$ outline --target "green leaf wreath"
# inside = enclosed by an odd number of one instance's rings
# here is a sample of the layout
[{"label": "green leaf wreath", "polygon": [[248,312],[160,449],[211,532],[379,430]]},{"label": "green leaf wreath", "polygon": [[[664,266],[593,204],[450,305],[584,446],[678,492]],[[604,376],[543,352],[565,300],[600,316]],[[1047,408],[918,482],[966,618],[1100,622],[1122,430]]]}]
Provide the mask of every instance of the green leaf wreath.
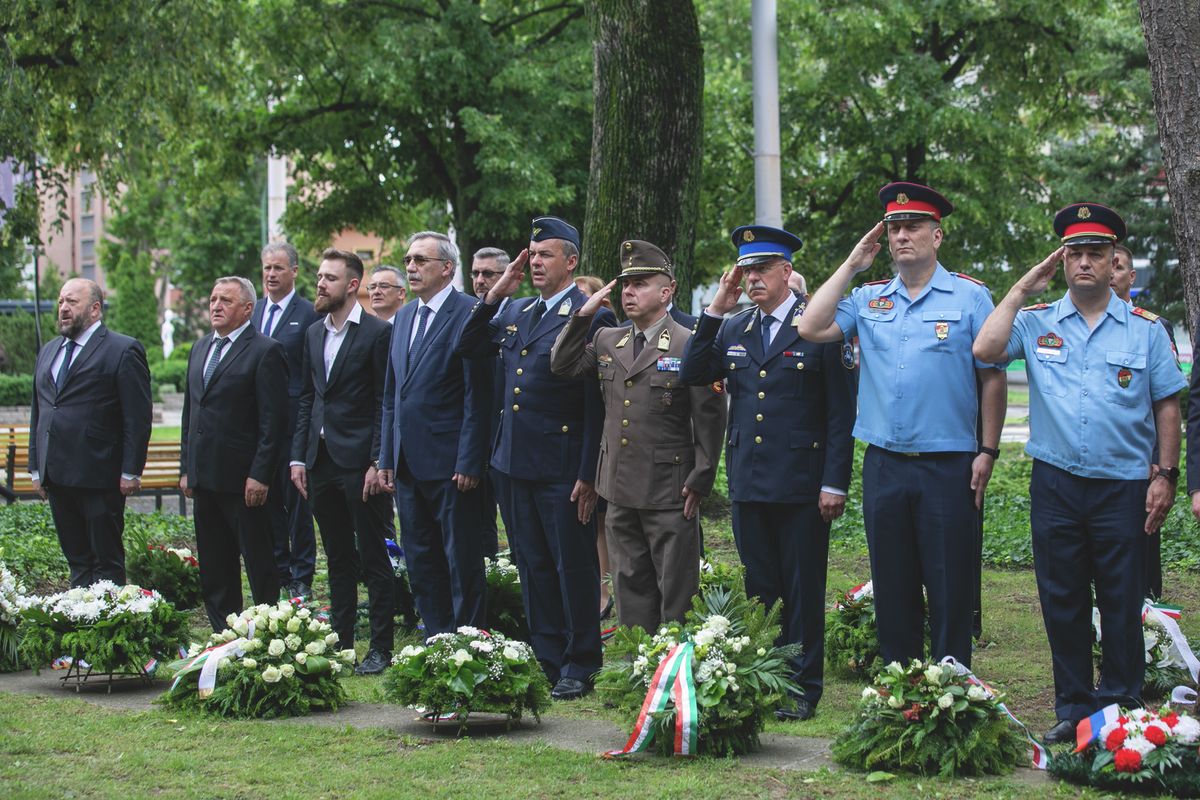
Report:
[{"label": "green leaf wreath", "polygon": [[[226,618],[230,628],[212,635],[205,646],[193,643],[186,657],[167,665],[175,680],[161,700],[168,706],[193,709],[228,717],[267,718],[305,715],[315,710],[335,710],[347,701],[341,678],[354,664],[355,654],[352,649],[337,651],[338,637],[329,624],[301,603],[283,600],[276,605],[261,604]],[[200,681],[204,665],[211,656],[219,659],[211,694],[201,690]]]},{"label": "green leaf wreath", "polygon": [[21,606],[25,593],[24,585],[14,577],[2,560],[0,560],[0,672],[9,672],[24,669],[24,663],[20,653],[20,631],[19,627]]},{"label": "green leaf wreath", "polygon": [[488,631],[501,632],[511,639],[525,641],[529,640],[529,634],[518,570],[513,562],[509,551],[502,551],[493,559],[485,558],[486,579],[488,592],[487,605],[487,619]]},{"label": "green leaf wreath", "polygon": [[826,618],[825,647],[825,656],[832,669],[842,677],[851,678],[860,677],[876,673],[883,667],[878,645],[875,605],[870,581],[844,593],[842,600],[835,603],[833,610]]},{"label": "green leaf wreath", "polygon": [[22,611],[21,654],[36,669],[63,655],[78,661],[86,661],[94,673],[123,672],[140,672],[150,661],[174,655],[187,636],[187,618],[156,592],[134,585],[118,586],[107,580],[46,597],[33,596],[25,599]]},{"label": "green leaf wreath", "polygon": [[859,719],[839,736],[833,746],[833,757],[837,762],[856,769],[898,771],[947,777],[1007,773],[1025,757],[1026,742],[1000,707],[1003,697],[971,683],[950,666],[914,660],[907,667],[894,662],[886,666],[863,692]]},{"label": "green leaf wreath", "polygon": [[178,609],[184,610],[199,607],[201,600],[201,588],[198,561],[189,549],[169,547],[155,544],[148,544],[143,548],[133,551],[127,562],[127,574],[130,581],[156,590]]},{"label": "green leaf wreath", "polygon": [[436,717],[455,713],[460,724],[465,725],[472,712],[505,714],[516,721],[527,711],[537,719],[550,702],[550,686],[530,646],[524,642],[513,640],[498,632],[490,633],[465,625],[453,633],[443,633],[430,637],[424,645],[408,645],[393,658],[393,664],[384,675],[384,693],[389,701],[405,706],[422,708]]},{"label": "green leaf wreath", "polygon": [[[780,632],[780,603],[767,610],[760,600],[748,598],[742,588],[716,585],[701,589],[683,623],[673,622],[663,626],[652,636],[639,627],[620,628],[606,646],[606,663],[596,679],[597,691],[635,722],[658,666],[675,645],[689,639],[696,645],[694,678],[699,718],[698,752],[717,756],[739,755],[757,748],[764,724],[789,694],[802,691],[789,677],[792,671],[790,660],[800,656],[800,645],[774,646]],[[661,754],[672,754],[676,708],[669,704],[666,709],[653,715],[654,745]]]}]

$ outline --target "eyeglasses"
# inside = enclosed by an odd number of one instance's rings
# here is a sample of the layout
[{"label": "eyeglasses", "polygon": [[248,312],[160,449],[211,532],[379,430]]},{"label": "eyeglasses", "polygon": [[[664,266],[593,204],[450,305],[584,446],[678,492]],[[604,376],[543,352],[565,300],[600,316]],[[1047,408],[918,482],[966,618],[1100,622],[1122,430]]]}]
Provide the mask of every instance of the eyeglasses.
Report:
[{"label": "eyeglasses", "polygon": [[406,266],[413,264],[420,266],[430,262],[436,262],[443,261],[443,259],[433,258],[417,255],[406,255],[403,259],[403,264]]},{"label": "eyeglasses", "polygon": [[405,288],[401,285],[384,282],[380,282],[376,283],[367,284],[366,288],[368,292],[372,292],[378,289],[383,290],[400,289]]},{"label": "eyeglasses", "polygon": [[481,270],[477,271],[473,270],[470,273],[473,279],[485,278],[491,278],[495,276],[501,275],[504,271],[496,270]]}]

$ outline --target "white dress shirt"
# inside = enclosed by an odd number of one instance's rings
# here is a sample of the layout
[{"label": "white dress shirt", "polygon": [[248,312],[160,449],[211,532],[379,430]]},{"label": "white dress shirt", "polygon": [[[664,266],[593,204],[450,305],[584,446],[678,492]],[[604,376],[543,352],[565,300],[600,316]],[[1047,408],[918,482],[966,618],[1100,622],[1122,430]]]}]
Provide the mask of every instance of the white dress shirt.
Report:
[{"label": "white dress shirt", "polygon": [[[262,325],[263,327],[261,332],[269,336],[277,328],[280,321],[285,314],[290,303],[296,294],[294,287],[286,296],[276,303],[270,299],[269,295],[264,296],[265,304],[263,310]],[[271,305],[278,305],[279,309],[270,321],[271,325],[270,329],[266,328],[270,313]]]},{"label": "white dress shirt", "polygon": [[452,284],[448,284],[427,302],[419,299],[418,304],[417,315],[409,335],[409,347],[411,347],[419,327],[420,310],[427,307],[431,310],[426,320],[425,335],[427,335],[434,318],[446,300],[455,289]]}]

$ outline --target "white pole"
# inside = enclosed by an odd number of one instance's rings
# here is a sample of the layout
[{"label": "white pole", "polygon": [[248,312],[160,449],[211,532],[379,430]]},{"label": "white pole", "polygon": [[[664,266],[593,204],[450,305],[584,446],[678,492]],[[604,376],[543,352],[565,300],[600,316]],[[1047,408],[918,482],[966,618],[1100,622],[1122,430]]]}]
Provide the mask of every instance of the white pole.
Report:
[{"label": "white pole", "polygon": [[287,158],[272,153],[268,156],[267,167],[267,233],[269,242],[280,241],[283,235],[281,220],[286,209],[287,197],[286,181],[287,177]]},{"label": "white pole", "polygon": [[752,52],[756,223],[782,228],[779,107],[777,43],[777,17],[775,0],[752,0]]}]

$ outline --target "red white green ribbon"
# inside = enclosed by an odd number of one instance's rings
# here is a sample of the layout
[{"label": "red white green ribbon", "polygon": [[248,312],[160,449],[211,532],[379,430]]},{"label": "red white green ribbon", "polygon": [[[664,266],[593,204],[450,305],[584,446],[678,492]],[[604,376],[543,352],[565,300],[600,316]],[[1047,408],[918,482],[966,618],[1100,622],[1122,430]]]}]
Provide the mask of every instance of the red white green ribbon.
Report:
[{"label": "red white green ribbon", "polygon": [[673,646],[656,670],[634,728],[623,749],[605,752],[605,757],[616,757],[647,750],[653,739],[653,714],[665,710],[672,701],[675,708],[675,732],[673,751],[676,755],[689,756],[697,753],[699,724],[693,671],[694,645],[690,640]]},{"label": "red white green ribbon", "polygon": [[[1032,737],[1027,728],[1007,707],[1003,702],[998,702],[997,707],[1014,723],[1020,728],[1026,737],[1031,747],[1030,759],[1033,768],[1043,770],[1047,769],[1049,757],[1044,747]],[[939,664],[953,669],[959,675],[964,677],[970,684],[978,686],[988,693],[988,697],[994,697],[999,693],[985,682],[975,676],[973,672],[951,656],[946,656]]]}]

